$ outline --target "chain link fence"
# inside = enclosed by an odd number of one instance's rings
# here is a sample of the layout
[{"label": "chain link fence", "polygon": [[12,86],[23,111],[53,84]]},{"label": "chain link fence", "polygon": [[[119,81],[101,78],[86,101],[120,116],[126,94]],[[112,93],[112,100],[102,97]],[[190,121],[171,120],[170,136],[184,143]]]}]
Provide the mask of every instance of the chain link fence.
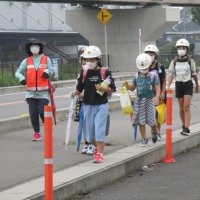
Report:
[{"label": "chain link fence", "polygon": [[[52,57],[51,60],[54,68],[55,74],[55,78],[54,76],[53,80],[63,80],[74,79],[76,78],[78,73],[80,73],[81,69],[80,59],[76,57],[78,56],[76,55],[69,55],[69,58],[65,58],[67,59]],[[19,61],[0,61],[0,87],[5,86],[19,85],[19,81],[15,78],[15,73],[17,69],[20,65],[21,64],[21,60]],[[102,56],[102,61],[104,67],[105,61],[105,56]]]}]

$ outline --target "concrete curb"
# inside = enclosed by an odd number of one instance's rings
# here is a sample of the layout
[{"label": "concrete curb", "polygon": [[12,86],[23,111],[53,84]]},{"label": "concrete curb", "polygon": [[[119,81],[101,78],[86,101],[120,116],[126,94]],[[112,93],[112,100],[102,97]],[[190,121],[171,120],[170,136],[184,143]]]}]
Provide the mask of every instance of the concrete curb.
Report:
[{"label": "concrete curb", "polygon": [[[10,132],[16,130],[24,129],[32,127],[31,125],[30,118],[29,116],[21,116],[17,117],[0,120],[0,135],[6,133],[6,132]],[[67,108],[65,109],[61,109],[57,110],[57,117],[56,117],[58,122],[61,121],[66,120],[67,112],[68,109]],[[110,111],[119,110],[120,108],[120,104],[119,99],[117,100],[109,100],[109,105]]]},{"label": "concrete curb", "polygon": [[[26,87],[24,86],[14,86],[10,87],[0,87],[0,94],[5,94],[21,92],[26,92]],[[60,81],[56,81],[54,82],[53,80],[52,84],[57,88],[68,87],[74,86],[74,85],[76,81],[74,78],[73,80]],[[131,79],[133,77],[133,73],[131,74],[130,72],[130,75],[123,75],[117,76],[113,76],[114,80],[117,81]]]},{"label": "concrete curb", "polygon": [[[106,184],[111,183],[139,169],[143,166],[159,162],[165,157],[165,143],[164,139],[156,144],[150,143],[147,148],[141,147],[137,144],[133,145],[117,151],[111,154],[105,155],[105,162],[101,164],[93,164],[91,160],[77,165],[73,167],[60,171],[54,173],[54,200],[65,200],[70,198],[74,195],[80,193],[91,191]],[[6,190],[0,193],[0,199],[19,200],[25,199],[26,200],[40,200],[44,199],[44,178],[42,177]],[[200,142],[200,135],[199,128],[200,124],[196,124],[191,126],[191,130],[193,134],[187,137],[184,137],[179,134],[180,130],[173,132],[173,155],[176,155],[184,151],[197,146]]]}]

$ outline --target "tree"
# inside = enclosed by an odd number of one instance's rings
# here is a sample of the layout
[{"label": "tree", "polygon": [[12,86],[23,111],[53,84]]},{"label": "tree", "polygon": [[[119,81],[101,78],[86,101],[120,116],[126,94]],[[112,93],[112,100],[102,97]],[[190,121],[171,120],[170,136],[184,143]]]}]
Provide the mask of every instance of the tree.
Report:
[{"label": "tree", "polygon": [[200,7],[193,7],[191,8],[192,20],[194,22],[200,24]]}]

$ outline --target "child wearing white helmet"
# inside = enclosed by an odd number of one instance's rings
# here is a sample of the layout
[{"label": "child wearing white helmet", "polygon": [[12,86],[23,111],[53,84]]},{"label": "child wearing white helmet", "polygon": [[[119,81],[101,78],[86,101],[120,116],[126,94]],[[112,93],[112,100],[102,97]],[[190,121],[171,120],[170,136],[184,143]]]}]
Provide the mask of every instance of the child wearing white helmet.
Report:
[{"label": "child wearing white helmet", "polygon": [[[100,84],[104,81],[101,75],[101,68],[99,65],[101,57],[101,52],[99,48],[95,46],[89,46],[84,52],[83,57],[86,61],[86,64],[80,75],[76,89],[77,90],[73,92],[72,96],[78,95],[84,90],[83,102],[84,104],[84,131],[86,134],[86,140],[93,143],[96,147],[94,153],[94,162],[99,163],[104,162],[104,158],[103,154],[105,142],[107,119],[109,107],[107,98],[108,94],[114,92],[116,89],[112,76],[111,71],[107,70],[105,74],[106,78],[110,77],[111,82],[109,86],[103,86]],[[100,91],[104,92],[102,96],[96,91]],[[87,69],[87,73],[84,78],[84,73]]]},{"label": "child wearing white helmet", "polygon": [[190,46],[189,42],[186,39],[182,38],[184,39],[179,39],[176,43],[177,52],[177,56],[171,61],[168,71],[168,75],[169,74],[167,87],[170,88],[170,86],[174,78],[175,78],[175,88],[176,98],[178,98],[179,108],[179,112],[182,123],[182,130],[180,134],[186,136],[190,134],[189,124],[190,126],[191,114],[190,107],[191,101],[193,94],[193,84],[192,79],[193,77],[196,85],[196,92],[199,92],[198,78],[197,78],[195,62],[188,54],[189,46]]},{"label": "child wearing white helmet", "polygon": [[[165,104],[166,100],[166,75],[164,66],[162,64],[158,63],[158,59],[159,51],[156,45],[152,44],[150,44],[145,47],[144,52],[151,56],[152,60],[152,62],[149,68],[149,71],[153,71],[155,70],[157,72],[160,84],[160,103],[164,102]],[[158,140],[161,140],[161,135],[160,133],[161,125],[158,121],[158,115],[156,112],[157,124],[159,132],[158,135]]]},{"label": "child wearing white helmet", "polygon": [[155,104],[158,104],[159,100],[160,93],[160,89],[158,77],[156,73],[154,72],[149,72],[149,68],[152,62],[151,58],[148,54],[144,53],[140,53],[136,59],[136,64],[139,71],[134,77],[131,84],[126,82],[125,81],[126,86],[129,90],[133,91],[137,88],[137,98],[134,102],[133,111],[133,125],[139,125],[139,127],[142,139],[142,142],[141,146],[146,147],[148,144],[148,140],[146,136],[146,129],[145,125],[147,124],[151,127],[153,131],[152,138],[152,142],[155,143],[157,142],[158,138],[157,136],[158,134],[157,126],[155,116]]}]

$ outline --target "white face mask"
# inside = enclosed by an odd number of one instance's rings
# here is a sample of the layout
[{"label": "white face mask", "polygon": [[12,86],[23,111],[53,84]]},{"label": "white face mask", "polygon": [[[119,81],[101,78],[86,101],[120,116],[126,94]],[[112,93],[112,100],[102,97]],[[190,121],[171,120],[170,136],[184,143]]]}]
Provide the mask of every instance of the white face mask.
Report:
[{"label": "white face mask", "polygon": [[31,45],[30,50],[32,54],[38,54],[40,50],[40,47],[37,45]]},{"label": "white face mask", "polygon": [[145,70],[140,70],[140,73],[144,74],[148,73],[148,69],[143,69]]},{"label": "white face mask", "polygon": [[178,51],[178,55],[181,56],[185,56],[187,51],[182,49],[181,49],[179,50]]},{"label": "white face mask", "polygon": [[97,62],[86,62],[87,68],[92,70],[97,66]]}]

